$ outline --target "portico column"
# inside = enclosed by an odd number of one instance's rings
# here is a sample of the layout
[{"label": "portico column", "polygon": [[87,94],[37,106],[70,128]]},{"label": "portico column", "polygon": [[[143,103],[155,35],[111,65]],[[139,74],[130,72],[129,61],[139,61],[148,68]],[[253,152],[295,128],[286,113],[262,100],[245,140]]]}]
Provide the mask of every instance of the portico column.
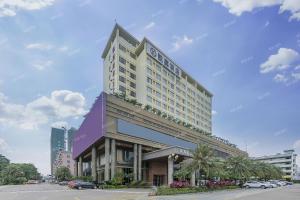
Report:
[{"label": "portico column", "polygon": [[137,155],[137,150],[138,152],[137,148],[137,144],[134,144],[134,150],[133,148],[134,153],[133,151],[134,156],[133,165],[134,171],[133,169],[134,177],[134,181],[138,180],[137,179],[137,166],[138,168],[137,164],[138,166]]},{"label": "portico column", "polygon": [[191,174],[191,179],[190,180],[191,184],[190,182],[191,186],[195,187],[193,186],[196,186],[196,177],[195,172],[194,170]]},{"label": "portico column", "polygon": [[104,171],[105,175],[105,181],[109,181],[110,179],[109,173],[110,157],[110,140],[109,138],[105,138],[105,167]]},{"label": "portico column", "polygon": [[173,176],[174,168],[173,170],[174,161],[171,155],[170,157],[169,155],[168,160],[168,185],[172,184],[173,182]]},{"label": "portico column", "polygon": [[74,176],[76,176],[77,178],[78,174],[78,162],[76,158],[75,160],[74,172]]},{"label": "portico column", "polygon": [[92,179],[93,181],[97,181],[97,174],[96,167],[97,169],[96,159],[97,155],[96,151],[96,147],[94,145],[92,148],[92,158],[91,162],[92,174]]},{"label": "portico column", "polygon": [[142,145],[139,144],[138,147],[138,181],[141,181],[142,179]]},{"label": "portico column", "polygon": [[83,167],[82,158],[80,155],[79,160],[78,172],[78,176],[81,177],[83,173]]},{"label": "portico column", "polygon": [[111,178],[114,178],[115,174],[116,166],[116,144],[115,139],[112,139],[111,142]]}]

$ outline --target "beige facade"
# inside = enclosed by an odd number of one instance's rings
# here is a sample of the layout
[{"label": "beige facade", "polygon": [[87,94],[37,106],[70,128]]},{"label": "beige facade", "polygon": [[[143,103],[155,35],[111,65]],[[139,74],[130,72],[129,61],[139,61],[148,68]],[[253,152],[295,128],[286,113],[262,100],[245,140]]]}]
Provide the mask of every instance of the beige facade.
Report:
[{"label": "beige facade", "polygon": [[[105,135],[89,147],[76,158],[76,175],[82,175],[84,171],[88,171],[85,167],[91,167],[91,174],[95,181],[101,182],[110,180],[114,177],[116,173],[121,172],[125,175],[127,181],[140,180],[155,185],[166,185],[172,183],[175,166],[186,159],[190,159],[191,155],[189,149],[184,145],[189,145],[206,144],[213,148],[218,156],[225,157],[236,155],[247,155],[246,153],[232,146],[230,146],[207,135],[199,135],[199,133],[148,111],[140,106],[134,105],[112,95],[106,95],[105,112],[106,117],[105,124]],[[195,178],[190,180],[195,183]],[[178,147],[177,143],[183,145]],[[133,129],[128,128],[132,125]]]},{"label": "beige facade", "polygon": [[65,167],[69,168],[70,171],[73,176],[75,173],[75,162],[72,158],[72,152],[62,150],[57,153],[56,158],[54,162],[53,169],[54,173],[60,167]]},{"label": "beige facade", "polygon": [[145,38],[140,42],[134,37],[120,26],[116,24],[110,37],[106,47],[102,55],[104,62],[104,91],[109,94],[118,93],[125,93],[130,98],[136,99],[140,103],[147,105],[160,110],[168,115],[173,117],[209,134],[212,132],[212,94],[188,74],[149,40]]}]

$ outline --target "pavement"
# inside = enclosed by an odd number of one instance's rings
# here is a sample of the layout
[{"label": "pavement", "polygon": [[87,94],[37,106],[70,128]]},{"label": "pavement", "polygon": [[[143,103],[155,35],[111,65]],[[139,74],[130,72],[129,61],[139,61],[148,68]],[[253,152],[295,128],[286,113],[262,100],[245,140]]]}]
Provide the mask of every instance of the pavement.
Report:
[{"label": "pavement", "polygon": [[241,189],[225,191],[220,191],[204,193],[190,194],[171,196],[148,196],[150,190],[146,189],[133,189],[111,190],[90,189],[88,190],[72,190],[65,186],[45,184],[38,184],[36,185],[3,186],[0,186],[0,200],[300,200],[300,184],[271,189]]}]

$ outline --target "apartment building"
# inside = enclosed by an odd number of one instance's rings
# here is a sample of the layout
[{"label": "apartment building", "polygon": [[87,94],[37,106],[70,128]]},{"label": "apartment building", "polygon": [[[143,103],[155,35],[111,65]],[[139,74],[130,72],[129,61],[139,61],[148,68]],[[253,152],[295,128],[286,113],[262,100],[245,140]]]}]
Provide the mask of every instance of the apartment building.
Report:
[{"label": "apartment building", "polygon": [[104,63],[104,91],[109,94],[120,93],[125,93],[130,98],[135,99],[140,103],[144,105],[148,105],[159,110],[176,119],[192,126],[206,133],[211,134],[212,130],[212,99],[213,95],[179,66],[161,50],[148,39],[144,38],[141,42],[121,27],[120,25],[116,24],[107,43],[102,55]]},{"label": "apartment building", "polygon": [[297,155],[295,152],[295,150],[284,150],[283,153],[278,153],[274,155],[265,156],[254,158],[254,160],[255,160],[271,164],[280,168],[284,174],[284,178],[289,178],[291,179],[297,175],[297,168],[296,159]]},{"label": "apartment building", "polygon": [[54,174],[58,168],[61,167],[67,167],[70,171],[72,175],[74,175],[75,167],[75,162],[72,158],[72,152],[63,150],[62,150],[57,153],[56,158],[53,165],[53,168]]}]

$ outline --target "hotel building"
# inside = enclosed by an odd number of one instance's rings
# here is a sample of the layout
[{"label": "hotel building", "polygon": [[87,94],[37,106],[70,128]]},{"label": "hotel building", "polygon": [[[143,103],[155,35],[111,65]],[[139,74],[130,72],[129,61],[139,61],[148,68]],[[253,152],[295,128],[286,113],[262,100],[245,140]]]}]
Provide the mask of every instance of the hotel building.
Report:
[{"label": "hotel building", "polygon": [[104,62],[104,91],[109,94],[120,93],[124,93],[130,98],[136,99],[140,103],[144,105],[149,105],[154,108],[158,109],[170,116],[187,123],[198,129],[210,134],[212,131],[212,94],[186,72],[149,40],[145,38],[140,42],[134,37],[120,26],[116,24],[107,43],[102,55]]},{"label": "hotel building", "polygon": [[[211,104],[212,94],[192,78],[148,40],[144,38],[141,43],[117,24],[110,37],[102,55],[104,62],[104,90],[97,99],[83,121],[75,136],[73,146],[73,158],[75,162],[75,175],[81,176],[90,171],[94,181],[100,182],[112,180],[117,173],[124,173],[126,182],[134,181],[143,181],[155,185],[170,185],[174,179],[174,172],[179,168],[182,161],[192,158],[190,150],[194,149],[200,144],[208,145],[213,149],[216,156],[223,158],[240,155],[248,156],[246,152],[239,150],[236,146],[212,136],[211,131]],[[196,173],[192,173],[190,179],[191,185],[195,185]],[[125,93],[126,97],[117,94],[120,93]]]},{"label": "hotel building", "polygon": [[296,159],[297,155],[294,150],[284,150],[283,153],[278,153],[275,155],[264,156],[255,158],[253,159],[255,160],[271,164],[280,168],[281,168],[282,171],[284,175],[284,178],[289,178],[291,179],[297,175],[297,168]]}]

